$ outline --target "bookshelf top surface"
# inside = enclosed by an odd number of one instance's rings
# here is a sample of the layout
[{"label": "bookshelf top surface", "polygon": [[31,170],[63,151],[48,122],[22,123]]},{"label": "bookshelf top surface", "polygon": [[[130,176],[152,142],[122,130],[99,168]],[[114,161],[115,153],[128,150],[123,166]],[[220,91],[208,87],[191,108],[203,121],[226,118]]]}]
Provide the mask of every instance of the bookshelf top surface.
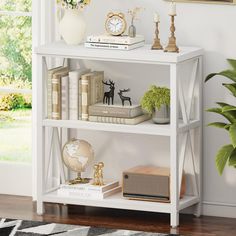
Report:
[{"label": "bookshelf top surface", "polygon": [[151,45],[146,45],[140,48],[128,51],[115,50],[103,49],[92,49],[86,48],[82,45],[74,46],[70,45],[66,45],[63,41],[53,42],[55,43],[48,44],[35,48],[35,53],[39,55],[57,57],[74,58],[91,60],[95,60],[121,62],[143,63],[158,64],[166,64],[177,63],[197,57],[203,55],[203,49],[196,47],[180,47],[180,53],[166,53],[162,51],[156,50],[150,50]]}]

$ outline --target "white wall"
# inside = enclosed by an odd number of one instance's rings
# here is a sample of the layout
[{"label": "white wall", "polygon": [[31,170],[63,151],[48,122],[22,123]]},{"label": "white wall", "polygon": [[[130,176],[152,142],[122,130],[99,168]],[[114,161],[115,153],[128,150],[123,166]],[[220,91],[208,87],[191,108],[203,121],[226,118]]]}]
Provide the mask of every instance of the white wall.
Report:
[{"label": "white wall", "polygon": [[[181,3],[177,5],[178,16],[176,20],[177,34],[177,39],[179,46],[184,45],[199,46],[205,48],[204,75],[223,69],[227,67],[226,58],[236,58],[236,28],[233,26],[236,21],[236,7],[225,5],[191,4]],[[229,142],[227,134],[220,130],[204,127],[204,206],[204,213],[207,215],[215,215],[236,217],[236,202],[235,198],[236,194],[236,170],[227,168],[222,177],[219,176],[215,168],[214,159],[217,150],[220,146]],[[104,32],[104,20],[108,11],[113,10],[122,10],[125,12],[130,8],[137,6],[142,6],[146,9],[137,23],[138,33],[144,34],[148,42],[152,43],[154,28],[153,23],[153,15],[154,11],[158,11],[161,16],[161,37],[163,44],[166,44],[169,33],[168,3],[161,0],[131,0],[127,1],[121,0],[93,0],[91,5],[86,11],[86,15],[88,23],[88,34],[94,34]],[[146,150],[140,149],[140,145],[145,144],[147,137],[142,138],[130,136],[101,134],[97,134],[96,139],[87,134],[80,133],[80,137],[83,136],[91,139],[93,143],[100,139],[100,136],[109,141],[109,145],[113,147],[115,153],[112,157],[118,165],[117,160],[120,148],[124,151],[128,158],[138,151],[145,153],[148,155],[154,155],[154,150],[150,151],[150,145],[144,145]],[[220,79],[210,82],[204,86],[204,109],[213,106],[214,102],[231,99],[227,91],[225,91],[219,83],[223,81]],[[219,118],[216,115],[204,113],[204,124]],[[151,143],[155,145],[157,140],[150,138]],[[100,150],[99,145],[96,145],[99,152]],[[108,154],[104,154],[108,159]],[[125,143],[130,142],[128,146]]]}]

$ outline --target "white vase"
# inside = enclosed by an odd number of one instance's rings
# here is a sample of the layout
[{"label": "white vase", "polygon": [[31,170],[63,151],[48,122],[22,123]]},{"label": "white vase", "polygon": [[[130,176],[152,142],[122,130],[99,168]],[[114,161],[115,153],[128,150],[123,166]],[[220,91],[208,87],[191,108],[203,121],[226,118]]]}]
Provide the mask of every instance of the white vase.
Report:
[{"label": "white vase", "polygon": [[59,24],[59,30],[60,34],[67,44],[72,45],[76,45],[81,44],[85,36],[86,28],[86,23],[84,17],[83,12],[77,9],[66,9],[63,17]]}]

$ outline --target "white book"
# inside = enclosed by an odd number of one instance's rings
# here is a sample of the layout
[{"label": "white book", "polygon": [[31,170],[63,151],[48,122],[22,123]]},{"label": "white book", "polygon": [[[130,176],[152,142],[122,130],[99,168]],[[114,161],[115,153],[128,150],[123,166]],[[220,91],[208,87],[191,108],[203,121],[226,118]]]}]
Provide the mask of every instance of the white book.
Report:
[{"label": "white book", "polygon": [[100,200],[105,199],[105,198],[115,194],[122,191],[122,187],[120,186],[119,186],[112,189],[102,193],[101,192],[77,191],[70,190],[60,189],[57,190],[57,194],[61,196],[68,197],[76,197],[82,199]]},{"label": "white book", "polygon": [[79,83],[80,77],[84,74],[89,72],[91,70],[87,69],[80,69],[78,70],[77,70],[69,72],[69,119],[72,120],[78,120],[79,118]]},{"label": "white book", "polygon": [[124,50],[126,51],[131,50],[144,46],[144,41],[141,42],[129,45],[121,44],[116,44],[100,43],[86,42],[85,45],[86,48],[100,49],[104,49],[119,50]]},{"label": "white book", "polygon": [[142,35],[137,35],[137,36],[133,38],[134,37],[129,37],[128,35],[124,35],[117,37],[118,36],[104,35],[91,35],[87,37],[87,42],[100,43],[117,44],[122,44],[129,45],[145,41],[144,36]]},{"label": "white book", "polygon": [[65,76],[61,78],[61,110],[62,120],[68,120],[69,118],[69,76]]},{"label": "white book", "polygon": [[73,185],[65,184],[60,185],[60,189],[71,191],[70,190],[77,192],[83,191],[92,192],[102,193],[117,187],[119,186],[119,181],[109,181],[105,180],[103,186],[96,186],[92,184],[93,180],[90,181],[92,182],[85,184],[77,184]]}]

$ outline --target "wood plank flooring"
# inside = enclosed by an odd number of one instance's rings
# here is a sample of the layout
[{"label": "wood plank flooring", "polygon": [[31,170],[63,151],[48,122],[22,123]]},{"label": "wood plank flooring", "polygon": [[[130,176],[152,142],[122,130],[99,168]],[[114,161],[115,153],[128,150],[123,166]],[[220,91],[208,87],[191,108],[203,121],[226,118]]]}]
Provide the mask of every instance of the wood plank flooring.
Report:
[{"label": "wood plank flooring", "polygon": [[204,235],[205,236],[236,236],[236,219],[203,216],[199,218],[189,215],[181,215],[180,220],[180,228],[172,230],[169,226],[169,214],[144,213],[146,212],[129,211],[106,209],[85,207],[73,206],[66,206],[54,204],[45,204],[46,213],[42,216],[36,215],[35,205],[29,197],[23,197],[4,195],[0,195],[0,218],[11,218],[27,220],[31,220],[60,223],[82,225],[88,225],[102,227],[124,229],[136,230],[152,232],[167,233],[178,233],[182,235],[200,236]]}]

